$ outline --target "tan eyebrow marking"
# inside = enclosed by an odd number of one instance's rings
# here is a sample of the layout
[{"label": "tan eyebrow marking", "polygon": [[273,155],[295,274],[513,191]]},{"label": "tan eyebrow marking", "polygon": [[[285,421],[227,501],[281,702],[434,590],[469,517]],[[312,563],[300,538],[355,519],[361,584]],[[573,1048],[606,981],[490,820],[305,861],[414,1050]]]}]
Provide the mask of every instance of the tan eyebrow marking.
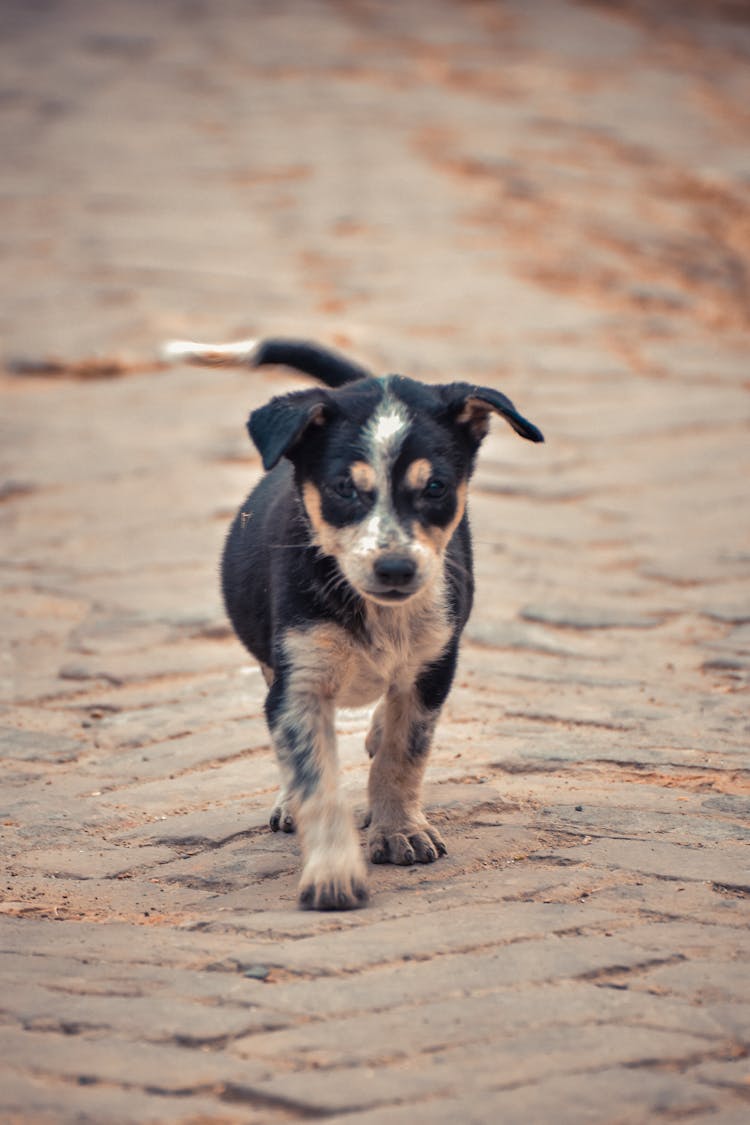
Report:
[{"label": "tan eyebrow marking", "polygon": [[352,480],[356,488],[363,492],[369,492],[374,491],[376,484],[376,476],[374,468],[366,462],[362,461],[356,461],[350,467],[350,472]]},{"label": "tan eyebrow marking", "polygon": [[320,492],[312,482],[308,481],[303,486],[303,502],[312,526],[314,534],[314,541],[328,554],[335,555],[339,552],[340,546],[337,530],[327,523],[322,514],[322,505]]},{"label": "tan eyebrow marking", "polygon": [[408,467],[405,474],[405,481],[408,487],[416,491],[424,489],[432,474],[433,470],[431,462],[424,458],[420,458],[413,461]]}]

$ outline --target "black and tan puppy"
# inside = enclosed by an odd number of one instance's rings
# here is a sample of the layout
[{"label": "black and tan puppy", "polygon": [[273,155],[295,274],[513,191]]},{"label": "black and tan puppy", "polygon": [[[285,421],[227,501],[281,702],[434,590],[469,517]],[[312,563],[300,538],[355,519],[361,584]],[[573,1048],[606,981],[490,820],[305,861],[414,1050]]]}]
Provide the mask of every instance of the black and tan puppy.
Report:
[{"label": "black and tan puppy", "polygon": [[251,414],[248,427],[267,471],[232,523],[224,551],[222,577],[226,607],[237,634],[261,665],[269,687],[265,711],[282,774],[281,790],[269,824],[274,830],[301,831],[304,862],[300,887],[300,904],[315,909],[350,909],[367,901],[366,871],[353,820],[340,789],[334,723],[335,707],[377,703],[366,743],[372,762],[369,780],[369,858],[376,863],[430,863],[446,852],[444,841],[421,810],[420,789],[434,728],[454,675],[460,637],[471,609],[473,590],[471,538],[466,510],[467,485],[492,413],[500,414],[524,439],[543,441],[542,434],[498,391],[465,383],[427,385],[399,375],[377,378],[343,358],[318,346],[292,341],[274,340],[219,346],[175,342],[167,347],[169,357],[203,363],[283,364],[312,375],[328,386],[281,395]]}]

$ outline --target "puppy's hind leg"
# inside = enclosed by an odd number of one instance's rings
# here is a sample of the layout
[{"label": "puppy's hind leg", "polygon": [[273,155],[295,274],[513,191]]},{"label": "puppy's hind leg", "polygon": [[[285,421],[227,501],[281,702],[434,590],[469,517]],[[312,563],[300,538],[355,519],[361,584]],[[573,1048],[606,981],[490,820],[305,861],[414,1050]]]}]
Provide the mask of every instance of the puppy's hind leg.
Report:
[{"label": "puppy's hind leg", "polygon": [[278,795],[269,819],[269,824],[272,831],[276,832],[280,830],[286,833],[294,833],[296,829],[296,823],[293,805],[293,780],[291,772],[285,764],[280,760],[281,783]]},{"label": "puppy's hind leg", "polygon": [[365,748],[368,755],[371,759],[374,758],[380,746],[383,734],[385,711],[385,699],[382,699],[376,707],[373,713],[370,727],[365,740]]},{"label": "puppy's hind leg", "polygon": [[[373,713],[369,730],[365,739],[365,749],[370,759],[374,758],[378,751],[382,742],[385,718],[386,700],[381,698]],[[369,807],[361,822],[361,828],[367,828],[371,825],[372,813]]]},{"label": "puppy's hind leg", "polygon": [[[281,782],[278,795],[269,819],[269,824],[272,831],[276,832],[280,830],[286,833],[295,833],[296,827],[292,805],[292,777],[290,772],[280,759]],[[262,674],[270,690],[275,677],[273,669],[263,662],[259,662]]]}]

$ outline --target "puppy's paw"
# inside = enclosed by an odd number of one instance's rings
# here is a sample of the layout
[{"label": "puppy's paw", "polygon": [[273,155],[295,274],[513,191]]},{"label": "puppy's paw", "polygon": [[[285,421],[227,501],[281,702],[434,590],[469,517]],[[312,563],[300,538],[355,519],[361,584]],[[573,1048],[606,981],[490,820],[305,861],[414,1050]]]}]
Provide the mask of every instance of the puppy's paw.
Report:
[{"label": "puppy's paw", "polygon": [[355,829],[350,809],[342,800],[340,794],[326,795],[317,793],[301,804],[299,823],[302,838],[304,861],[299,889],[299,901],[303,908],[318,910],[349,910],[364,906],[367,901],[367,868]]},{"label": "puppy's paw", "polygon": [[378,864],[391,863],[399,865],[410,865],[416,863],[431,863],[447,853],[447,848],[439,832],[426,822],[418,828],[407,826],[400,828],[385,827],[376,824],[371,827],[368,839],[368,848],[371,861]]},{"label": "puppy's paw", "polygon": [[287,833],[294,833],[296,830],[296,823],[289,804],[280,798],[272,812],[269,821],[269,825],[272,831],[276,832],[280,830]]},{"label": "puppy's paw", "polygon": [[341,873],[319,874],[316,879],[310,878],[303,872],[299,893],[299,905],[305,909],[325,911],[339,911],[355,909],[365,906],[369,896],[364,875],[357,873]]}]

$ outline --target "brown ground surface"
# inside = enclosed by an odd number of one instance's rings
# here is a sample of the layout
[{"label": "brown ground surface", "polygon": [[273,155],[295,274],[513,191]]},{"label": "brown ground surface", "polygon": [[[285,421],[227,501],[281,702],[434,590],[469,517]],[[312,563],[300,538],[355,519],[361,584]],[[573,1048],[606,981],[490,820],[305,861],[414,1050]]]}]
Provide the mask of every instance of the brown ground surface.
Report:
[{"label": "brown ground surface", "polygon": [[[0,1101],[2,1121],[270,1123],[315,1118],[370,1123],[746,1121],[748,1111],[749,671],[748,425],[750,10],[741,0],[645,3],[318,2],[7,0],[0,6],[3,278],[0,283],[2,536]],[[377,370],[488,382],[503,388],[548,435],[545,447],[530,447],[499,425],[486,443],[472,493],[479,597],[429,772],[425,799],[451,850],[436,866],[373,870],[371,908],[349,915],[313,915],[296,910],[297,841],[266,830],[276,776],[262,717],[262,680],[226,627],[215,574],[226,522],[260,468],[243,430],[247,410],[300,381],[281,371],[259,374],[158,369],[151,359],[162,338],[184,334],[217,339],[284,332],[338,344]],[[342,763],[355,807],[363,809],[365,715],[341,716]],[[44,377],[11,371],[10,358],[57,360]]]}]

